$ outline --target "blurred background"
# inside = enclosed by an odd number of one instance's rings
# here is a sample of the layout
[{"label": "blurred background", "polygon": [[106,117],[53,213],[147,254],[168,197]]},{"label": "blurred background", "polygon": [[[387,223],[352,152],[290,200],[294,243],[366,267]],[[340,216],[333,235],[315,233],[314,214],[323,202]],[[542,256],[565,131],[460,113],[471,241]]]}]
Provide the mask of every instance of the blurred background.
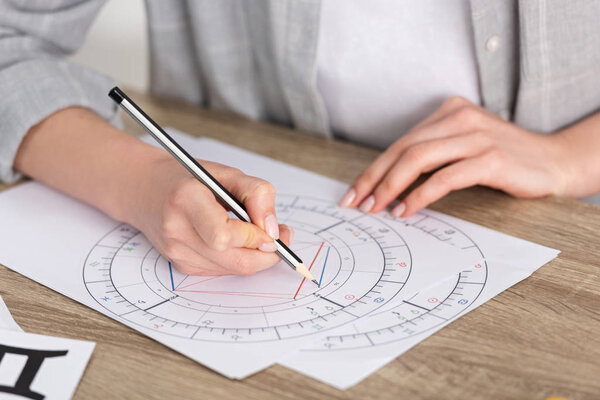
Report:
[{"label": "blurred background", "polygon": [[[106,2],[90,29],[82,47],[70,60],[92,68],[114,78],[121,85],[143,91],[148,90],[148,77],[149,73],[148,60],[148,39],[145,4],[143,0],[111,0]],[[106,54],[114,54],[107,58]]]},{"label": "blurred background", "polygon": [[[142,91],[147,91],[149,87],[148,36],[145,4],[143,0],[110,0],[105,3],[91,27],[83,45],[78,52],[68,59],[77,63],[87,66],[114,78],[120,85]],[[583,200],[593,203],[600,204],[600,193]],[[106,54],[114,55],[106,58]]]}]

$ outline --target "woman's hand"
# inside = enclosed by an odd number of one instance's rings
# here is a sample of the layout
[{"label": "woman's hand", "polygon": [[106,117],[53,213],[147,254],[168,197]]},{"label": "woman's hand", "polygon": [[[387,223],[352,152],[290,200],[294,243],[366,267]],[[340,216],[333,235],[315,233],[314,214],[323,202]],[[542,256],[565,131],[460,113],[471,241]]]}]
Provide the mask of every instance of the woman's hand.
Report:
[{"label": "woman's hand", "polygon": [[499,189],[518,197],[538,197],[552,194],[561,195],[567,191],[569,168],[565,149],[555,135],[540,135],[527,131],[460,97],[454,97],[449,99],[433,114],[392,145],[370,166],[361,174],[340,202],[341,206],[356,207],[365,212],[380,212],[422,174],[435,171],[425,182],[407,194],[401,202],[392,209],[391,214],[397,217],[411,215],[452,191],[479,184]]},{"label": "woman's hand", "polygon": [[215,163],[198,160],[204,167],[238,199],[245,205],[254,224],[230,218],[226,210],[215,197],[212,192],[195,178],[169,155],[161,151],[148,167],[152,175],[140,177],[141,183],[137,186],[129,222],[140,229],[158,250],[164,256],[182,273],[196,275],[224,275],[229,274],[250,275],[274,265],[281,259],[274,253],[276,249],[274,239],[280,238],[287,244],[291,241],[293,233],[291,228],[277,223],[274,206],[275,190],[271,184],[263,180],[245,175],[239,170]]},{"label": "woman's hand", "polygon": [[142,231],[161,254],[170,260],[183,273],[196,275],[251,274],[271,266],[278,262],[273,238],[279,237],[287,244],[292,240],[293,231],[284,225],[278,225],[274,209],[275,191],[269,183],[246,175],[235,169],[208,162],[201,162],[225,187],[245,205],[254,224],[232,219],[211,192],[166,152],[147,144],[116,129],[89,110],[73,107],[58,111],[30,129],[20,146],[14,164],[15,168],[25,174],[98,208],[115,219],[129,223]]}]

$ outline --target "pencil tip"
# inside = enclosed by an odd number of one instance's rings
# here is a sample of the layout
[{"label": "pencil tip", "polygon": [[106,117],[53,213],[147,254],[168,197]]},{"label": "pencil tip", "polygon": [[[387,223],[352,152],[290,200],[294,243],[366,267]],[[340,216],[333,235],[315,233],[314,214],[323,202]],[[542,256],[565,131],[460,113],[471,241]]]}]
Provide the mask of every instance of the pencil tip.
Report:
[{"label": "pencil tip", "polygon": [[320,287],[320,286],[316,279],[314,279],[311,281],[317,285],[317,287],[321,288]]}]

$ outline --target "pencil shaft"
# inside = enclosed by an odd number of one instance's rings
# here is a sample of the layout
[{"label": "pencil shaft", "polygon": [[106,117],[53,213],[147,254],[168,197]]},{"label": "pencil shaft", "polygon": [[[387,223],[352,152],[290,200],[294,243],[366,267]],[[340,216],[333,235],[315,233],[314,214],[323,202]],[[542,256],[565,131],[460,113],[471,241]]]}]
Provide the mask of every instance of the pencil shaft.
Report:
[{"label": "pencil shaft", "polygon": [[[195,177],[211,190],[215,196],[228,206],[229,209],[241,220],[252,224],[251,218],[246,210],[245,206],[241,203],[226,189],[204,168],[156,123],[146,114],[123,92],[115,86],[108,95],[117,103],[135,120],[167,151]],[[302,263],[301,259],[290,250],[280,239],[275,241],[277,248],[276,252],[294,271]]]}]

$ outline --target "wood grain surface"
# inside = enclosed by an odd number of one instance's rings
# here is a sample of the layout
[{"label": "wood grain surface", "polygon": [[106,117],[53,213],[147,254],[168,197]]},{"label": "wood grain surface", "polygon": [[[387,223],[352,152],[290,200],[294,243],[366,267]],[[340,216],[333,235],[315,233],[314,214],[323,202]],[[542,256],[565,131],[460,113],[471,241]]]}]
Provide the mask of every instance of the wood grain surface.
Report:
[{"label": "wood grain surface", "polygon": [[[294,399],[543,399],[553,396],[571,399],[600,399],[600,208],[574,200],[551,198],[536,200],[515,199],[496,191],[483,188],[473,188],[453,193],[435,204],[431,208],[490,228],[561,250],[559,257],[526,279],[440,331],[351,389],[340,391],[280,366],[274,366],[242,381],[229,380],[117,322],[0,265],[0,293],[24,331],[95,341],[97,346],[75,395],[76,399]],[[377,151],[231,115],[133,93],[133,98],[162,126],[171,126],[193,135],[211,137],[348,183],[378,155]],[[141,133],[139,128],[126,116],[126,130],[133,134]]]}]

